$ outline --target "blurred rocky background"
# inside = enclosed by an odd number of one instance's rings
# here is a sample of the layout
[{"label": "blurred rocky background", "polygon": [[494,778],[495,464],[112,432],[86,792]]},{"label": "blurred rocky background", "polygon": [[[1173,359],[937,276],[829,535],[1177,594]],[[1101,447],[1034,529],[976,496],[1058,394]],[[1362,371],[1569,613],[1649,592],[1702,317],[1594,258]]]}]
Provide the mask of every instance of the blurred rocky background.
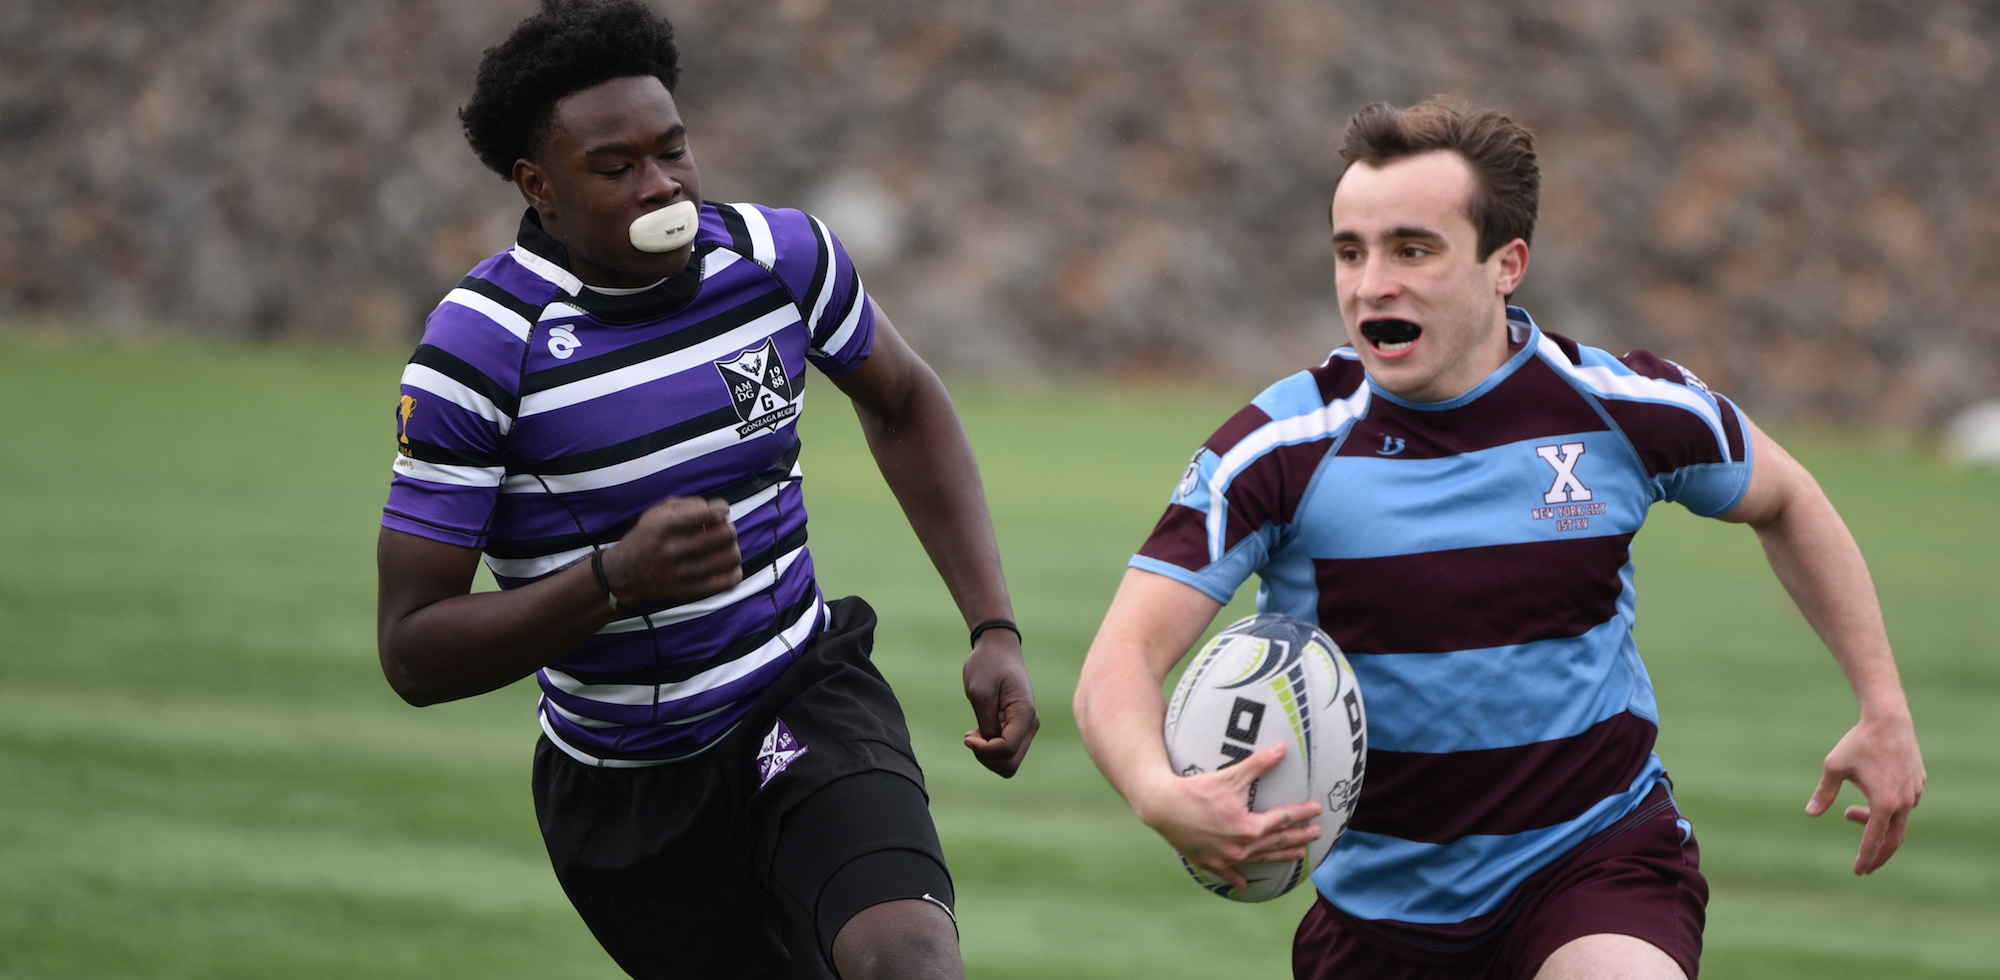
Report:
[{"label": "blurred rocky background", "polygon": [[[1339,127],[1360,104],[1445,93],[1508,109],[1540,134],[1547,183],[1525,303],[1548,328],[1617,350],[1640,345],[1683,362],[1760,413],[1918,429],[2000,389],[2000,4],[1990,0],[1492,0],[1098,0],[670,0],[685,52],[681,99],[711,198],[810,207],[841,233],[885,307],[928,358],[957,375],[1121,373],[1261,377],[1319,358],[1340,336],[1324,233]],[[471,263],[508,243],[521,206],[511,187],[481,169],[456,130],[478,57],[534,5],[519,0],[8,0],[0,19],[0,316],[78,330],[180,332],[409,346],[438,297]]]}]

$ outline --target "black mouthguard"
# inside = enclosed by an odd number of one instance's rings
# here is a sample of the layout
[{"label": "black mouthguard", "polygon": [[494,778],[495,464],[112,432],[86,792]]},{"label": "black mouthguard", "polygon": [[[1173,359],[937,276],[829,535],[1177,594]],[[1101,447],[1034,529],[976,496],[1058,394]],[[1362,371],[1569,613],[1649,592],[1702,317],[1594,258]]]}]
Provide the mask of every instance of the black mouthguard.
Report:
[{"label": "black mouthguard", "polygon": [[1391,319],[1366,321],[1360,330],[1369,341],[1376,343],[1400,343],[1414,341],[1423,332],[1421,327],[1408,321]]}]

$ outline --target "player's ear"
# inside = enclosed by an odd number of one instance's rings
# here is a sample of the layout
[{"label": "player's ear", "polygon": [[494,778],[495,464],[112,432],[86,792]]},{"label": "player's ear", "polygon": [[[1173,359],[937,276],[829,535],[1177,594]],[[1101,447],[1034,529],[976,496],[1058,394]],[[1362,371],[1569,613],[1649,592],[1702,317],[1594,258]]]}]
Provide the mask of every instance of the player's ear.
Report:
[{"label": "player's ear", "polygon": [[1523,239],[1516,238],[1497,248],[1487,260],[1493,268],[1497,290],[1502,296],[1511,296],[1518,288],[1525,276],[1529,263],[1529,247]]},{"label": "player's ear", "polygon": [[512,179],[527,204],[545,214],[553,210],[552,184],[548,172],[538,164],[526,158],[516,159],[513,168]]}]

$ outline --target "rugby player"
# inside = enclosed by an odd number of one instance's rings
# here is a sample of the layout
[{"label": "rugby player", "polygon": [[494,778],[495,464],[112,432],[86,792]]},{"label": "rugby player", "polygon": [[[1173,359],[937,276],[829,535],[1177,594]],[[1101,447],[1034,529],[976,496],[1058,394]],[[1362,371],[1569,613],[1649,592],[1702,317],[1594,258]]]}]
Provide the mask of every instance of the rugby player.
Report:
[{"label": "rugby player", "polygon": [[[875,459],[972,630],[963,683],[977,722],[964,744],[1001,777],[1016,772],[1039,725],[973,453],[945,389],[872,301],[831,230],[803,212],[703,201],[690,141],[673,96],[679,64],[671,26],[635,0],[551,0],[485,56],[461,120],[480,161],[516,186],[528,205],[514,246],[482,262],[437,306],[402,380],[397,457],[379,541],[378,652],[389,683],[413,705],[470,697],[535,674],[541,691],[532,791],[556,877],[605,950],[633,977],[962,977],[949,879],[900,706],[869,658],[875,616],[861,599],[823,600],[806,544],[797,423],[809,363],[853,402]],[[700,206],[694,242],[665,254],[639,251],[627,235],[634,218],[684,200]],[[502,591],[469,592],[481,555]]]},{"label": "rugby player", "polygon": [[1313,878],[1320,895],[1295,935],[1294,974],[1302,978],[1695,978],[1708,895],[1691,826],[1678,812],[1654,745],[1658,711],[1633,641],[1632,538],[1654,502],[1675,501],[1696,513],[1752,526],[1779,578],[1843,669],[1859,702],[1859,721],[1828,755],[1806,812],[1823,813],[1848,779],[1868,797],[1846,816],[1865,825],[1854,872],[1872,873],[1895,853],[1924,784],[1924,767],[1869,575],[1852,537],[1813,478],[1728,401],[1676,364],[1640,350],[1617,357],[1546,331],[1507,301],[1525,276],[1540,186],[1533,136],[1503,114],[1429,102],[1405,109],[1373,104],[1351,118],[1340,151],[1348,165],[1330,203],[1335,280],[1347,341],[1322,364],[1272,385],[1205,442],[1120,587],[1085,663],[1073,706],[1088,750],[1137,815],[1193,863],[1241,887],[1240,863],[1296,859],[1319,833],[1316,802],[1249,812],[1246,787],[1281,758],[1283,746],[1268,746],[1229,770],[1181,779],[1170,770],[1162,736],[1162,680],[1249,575],[1261,576],[1257,607],[1316,621],[1346,650],[1368,700],[1366,780],[1350,826]]}]

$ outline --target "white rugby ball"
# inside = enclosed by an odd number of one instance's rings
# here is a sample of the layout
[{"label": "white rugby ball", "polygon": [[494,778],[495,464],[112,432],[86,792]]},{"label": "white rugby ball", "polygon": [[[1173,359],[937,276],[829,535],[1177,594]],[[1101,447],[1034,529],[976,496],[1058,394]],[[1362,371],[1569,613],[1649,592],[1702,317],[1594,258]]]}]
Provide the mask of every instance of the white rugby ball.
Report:
[{"label": "white rugby ball", "polygon": [[1317,822],[1324,832],[1301,861],[1239,865],[1249,887],[1240,890],[1182,860],[1183,867],[1203,888],[1234,901],[1263,902],[1287,893],[1314,871],[1347,826],[1358,798],[1366,759],[1365,707],[1352,669],[1332,639],[1308,621],[1267,612],[1238,621],[1214,637],[1189,664],[1170,699],[1165,722],[1165,740],[1172,766],[1182,777],[1224,769],[1274,741],[1287,744],[1285,759],[1250,786],[1249,808],[1256,812],[1312,800],[1324,805]]}]

